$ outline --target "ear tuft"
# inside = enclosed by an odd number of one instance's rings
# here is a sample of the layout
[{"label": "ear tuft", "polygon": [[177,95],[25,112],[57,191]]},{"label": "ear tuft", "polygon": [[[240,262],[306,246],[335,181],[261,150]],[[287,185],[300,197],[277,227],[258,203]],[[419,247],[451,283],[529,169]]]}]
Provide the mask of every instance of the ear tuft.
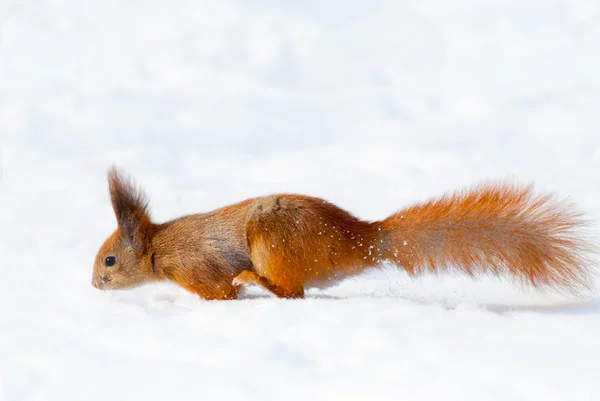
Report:
[{"label": "ear tuft", "polygon": [[135,182],[132,178],[128,176],[115,166],[109,169],[108,176],[109,190],[113,209],[119,225],[129,239],[135,249],[145,253],[145,244],[148,239],[147,233],[152,224],[149,215],[149,204],[147,196],[144,192]]}]

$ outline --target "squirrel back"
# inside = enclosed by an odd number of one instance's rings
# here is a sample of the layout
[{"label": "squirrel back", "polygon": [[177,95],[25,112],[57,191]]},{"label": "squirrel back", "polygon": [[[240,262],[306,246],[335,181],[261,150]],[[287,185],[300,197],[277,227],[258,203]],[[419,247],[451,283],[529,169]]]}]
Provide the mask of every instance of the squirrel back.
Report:
[{"label": "squirrel back", "polygon": [[531,186],[523,187],[504,183],[484,185],[406,208],[381,221],[367,222],[322,199],[300,195],[283,194],[254,198],[209,213],[186,216],[161,224],[151,223],[146,196],[132,181],[114,168],[109,171],[109,187],[118,227],[101,248],[95,260],[93,285],[101,289],[125,288],[151,281],[170,280],[206,299],[235,299],[241,286],[257,284],[280,297],[302,298],[305,286],[325,286],[388,261],[415,275],[427,270],[436,272],[457,268],[470,275],[485,273],[509,277],[534,287],[574,293],[589,286],[595,248],[585,237],[586,220],[573,206],[550,195],[538,195]]}]

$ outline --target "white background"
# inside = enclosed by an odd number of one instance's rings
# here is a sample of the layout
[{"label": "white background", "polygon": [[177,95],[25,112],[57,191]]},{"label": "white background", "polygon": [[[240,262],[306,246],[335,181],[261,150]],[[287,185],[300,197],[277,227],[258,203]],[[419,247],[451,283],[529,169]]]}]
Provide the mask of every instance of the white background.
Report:
[{"label": "white background", "polygon": [[600,5],[594,0],[533,0],[281,1],[2,0],[0,12],[0,400],[511,400],[600,400],[600,292],[580,301],[516,288],[509,282],[485,277],[477,280],[451,275],[411,279],[393,267],[348,280],[328,290],[309,290],[307,300],[277,300],[256,289],[237,302],[207,302],[171,285],[154,285],[131,291],[103,293],[90,286],[93,259],[99,246],[115,227],[106,186],[106,169],[114,162],[134,174],[151,196],[154,217],[159,221],[272,192],[297,192],[323,197],[366,219],[379,219],[404,206],[489,178],[511,178],[571,197],[600,226]]}]

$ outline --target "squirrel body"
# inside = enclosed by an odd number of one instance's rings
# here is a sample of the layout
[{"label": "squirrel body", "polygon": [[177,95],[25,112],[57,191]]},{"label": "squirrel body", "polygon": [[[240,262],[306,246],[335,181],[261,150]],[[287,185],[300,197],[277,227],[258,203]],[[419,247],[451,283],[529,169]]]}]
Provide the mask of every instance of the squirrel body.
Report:
[{"label": "squirrel body", "polygon": [[113,167],[108,174],[109,189],[118,227],[100,248],[95,260],[92,284],[102,290],[133,287],[147,282],[169,280],[205,299],[236,299],[242,286],[256,284],[279,297],[302,298],[306,287],[331,285],[344,278],[390,262],[414,276],[426,270],[437,272],[450,269],[459,269],[470,275],[485,273],[510,277],[524,284],[574,293],[589,285],[594,247],[582,233],[587,223],[574,207],[549,195],[537,195],[532,187],[501,183],[483,185],[408,207],[381,221],[364,221],[331,203],[319,198],[292,194],[269,195],[250,199],[206,213],[185,216],[160,224],[151,222],[147,197],[133,181]]}]

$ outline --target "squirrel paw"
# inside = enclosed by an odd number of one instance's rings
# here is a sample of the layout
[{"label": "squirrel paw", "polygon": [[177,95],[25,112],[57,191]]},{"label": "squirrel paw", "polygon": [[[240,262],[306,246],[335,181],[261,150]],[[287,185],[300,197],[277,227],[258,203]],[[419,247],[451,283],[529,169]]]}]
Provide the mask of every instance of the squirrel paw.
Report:
[{"label": "squirrel paw", "polygon": [[248,285],[252,285],[257,284],[256,281],[256,275],[255,273],[248,270],[245,270],[240,273],[233,279],[232,284],[236,286]]}]

